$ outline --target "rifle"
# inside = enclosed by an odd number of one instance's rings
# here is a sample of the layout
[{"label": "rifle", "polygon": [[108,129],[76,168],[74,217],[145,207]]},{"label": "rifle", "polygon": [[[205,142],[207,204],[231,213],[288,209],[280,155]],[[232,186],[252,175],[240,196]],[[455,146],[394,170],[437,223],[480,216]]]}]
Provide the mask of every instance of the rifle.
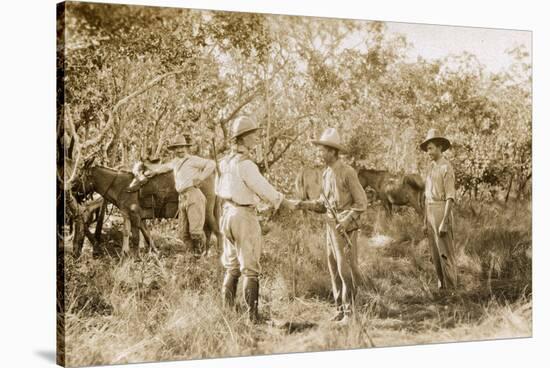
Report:
[{"label": "rifle", "polygon": [[[346,254],[346,260],[350,268],[351,275],[353,284],[357,285],[355,278],[356,270],[361,282],[365,285],[365,276],[355,267],[353,262],[351,258],[352,242],[347,233],[345,228],[344,230],[342,227],[340,232],[346,241],[348,248],[348,252],[344,251]],[[338,218],[336,209],[332,207],[330,203],[323,192],[321,190],[321,197],[327,210],[331,213],[337,226],[341,224]],[[355,297],[352,292],[351,298],[353,313],[353,317],[357,323],[357,314],[355,302]],[[362,332],[364,332],[371,346],[375,347],[374,343],[368,332],[366,327],[361,325]],[[378,293],[378,291],[375,285],[371,279],[367,275],[366,277],[374,290]]]},{"label": "rifle", "polygon": [[[321,197],[327,210],[329,211],[334,219],[336,226],[341,225],[337,215],[337,211],[333,208],[323,192],[321,190]],[[367,279],[370,285],[374,290],[374,291],[378,293],[378,289],[372,279],[367,275],[365,275],[357,269],[359,278],[360,276],[362,284],[366,284],[365,279]],[[345,229],[341,229],[340,232],[345,240],[347,245],[349,249],[348,254],[351,252],[352,246],[352,242],[347,233]],[[351,275],[352,273],[353,282],[355,283],[355,269],[354,265],[351,261],[351,259],[347,259],[352,270]]]},{"label": "rifle", "polygon": [[[335,209],[333,208],[323,192],[321,190],[321,196],[323,200],[324,204],[327,209],[331,214],[334,219],[337,226],[341,225],[337,215],[338,215]],[[352,242],[344,228],[342,229],[341,233],[346,241],[347,244],[351,251],[352,246]]]}]

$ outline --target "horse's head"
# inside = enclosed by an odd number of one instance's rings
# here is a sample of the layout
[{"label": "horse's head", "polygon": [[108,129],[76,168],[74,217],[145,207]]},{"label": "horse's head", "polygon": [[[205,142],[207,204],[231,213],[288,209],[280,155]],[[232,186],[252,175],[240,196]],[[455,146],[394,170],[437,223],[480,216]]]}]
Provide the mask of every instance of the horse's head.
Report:
[{"label": "horse's head", "polygon": [[387,171],[383,170],[369,169],[365,168],[361,168],[358,172],[358,177],[361,184],[364,188],[367,186],[374,188],[378,187],[379,182],[382,177],[387,174]]},{"label": "horse's head", "polygon": [[79,173],[76,179],[73,183],[71,188],[77,198],[79,197],[82,198],[86,196],[94,191],[94,186],[93,182],[92,173],[93,164],[95,157],[86,158],[79,169]]}]

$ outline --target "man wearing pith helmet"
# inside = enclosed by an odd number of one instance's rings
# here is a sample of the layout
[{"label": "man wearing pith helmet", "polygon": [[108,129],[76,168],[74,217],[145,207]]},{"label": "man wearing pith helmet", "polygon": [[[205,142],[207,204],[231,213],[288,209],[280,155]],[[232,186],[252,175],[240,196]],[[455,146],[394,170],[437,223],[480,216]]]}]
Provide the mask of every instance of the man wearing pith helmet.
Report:
[{"label": "man wearing pith helmet", "polygon": [[322,213],[326,212],[327,241],[326,245],[329,270],[331,276],[333,295],[337,309],[336,313],[332,320],[344,326],[348,323],[353,312],[357,285],[360,275],[357,265],[357,240],[359,227],[358,222],[360,215],[366,210],[367,204],[366,194],[359,181],[356,171],[340,159],[340,152],[344,150],[337,129],[329,128],[324,131],[319,140],[311,141],[319,147],[319,152],[326,166],[323,173],[321,195],[319,199],[310,201],[299,201],[296,207]]},{"label": "man wearing pith helmet", "polygon": [[438,133],[437,129],[430,129],[424,141],[420,144],[420,148],[429,155],[431,161],[427,170],[425,189],[425,204],[424,231],[429,239],[432,256],[438,279],[438,288],[443,289],[454,289],[457,285],[457,274],[455,260],[453,217],[452,211],[455,198],[455,175],[452,165],[441,154],[451,147],[449,140]]},{"label": "man wearing pith helmet", "polygon": [[249,319],[253,322],[259,322],[258,309],[260,261],[263,240],[260,226],[256,213],[255,206],[262,200],[270,204],[276,209],[282,206],[293,208],[292,204],[265,179],[252,159],[250,152],[258,143],[258,125],[252,117],[246,116],[237,117],[232,123],[230,133],[232,144],[232,151],[221,160],[219,166],[220,174],[216,182],[216,194],[224,200],[223,213],[220,222],[223,235],[223,254],[221,260],[225,270],[225,274],[222,287],[222,298],[224,306],[234,307],[238,281],[242,274],[244,278],[243,283],[244,298],[247,306]]},{"label": "man wearing pith helmet", "polygon": [[187,140],[184,134],[175,138],[172,143],[168,145],[168,149],[174,152],[176,157],[167,163],[155,165],[148,165],[149,175],[172,171],[174,172],[175,188],[179,195],[179,207],[178,211],[180,238],[186,244],[191,244],[191,248],[195,256],[200,256],[206,247],[206,237],[204,232],[206,203],[206,199],[199,187],[203,181],[213,174],[216,166],[214,161],[189,154],[188,149],[191,145]]}]

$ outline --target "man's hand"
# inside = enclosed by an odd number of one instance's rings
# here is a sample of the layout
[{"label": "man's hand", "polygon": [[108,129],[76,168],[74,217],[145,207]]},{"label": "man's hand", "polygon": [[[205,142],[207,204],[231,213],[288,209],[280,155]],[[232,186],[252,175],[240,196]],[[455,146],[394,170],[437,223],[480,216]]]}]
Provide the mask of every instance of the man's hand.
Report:
[{"label": "man's hand", "polygon": [[443,220],[440,225],[439,228],[439,236],[445,236],[448,231],[447,221]]},{"label": "man's hand", "polygon": [[341,220],[339,224],[336,226],[336,230],[342,234],[346,232],[349,227],[350,224],[353,220],[351,216],[347,216],[342,220]]},{"label": "man's hand", "polygon": [[282,203],[282,205],[290,210],[298,210],[301,202],[300,200],[292,200],[284,199]]}]

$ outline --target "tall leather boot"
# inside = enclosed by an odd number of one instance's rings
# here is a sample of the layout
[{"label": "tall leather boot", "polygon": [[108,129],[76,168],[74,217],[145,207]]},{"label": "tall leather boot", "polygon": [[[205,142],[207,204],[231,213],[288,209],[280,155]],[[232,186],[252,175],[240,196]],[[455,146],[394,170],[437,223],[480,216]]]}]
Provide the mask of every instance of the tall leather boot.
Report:
[{"label": "tall leather boot", "polygon": [[204,234],[200,234],[202,235],[191,235],[191,237],[192,251],[194,256],[199,257],[201,256],[203,251],[205,247],[205,242],[206,240]]},{"label": "tall leather boot", "polygon": [[222,287],[222,304],[224,308],[234,309],[235,305],[235,299],[239,277],[239,275],[235,275],[227,271],[226,271]]},{"label": "tall leather boot", "polygon": [[250,277],[245,277],[244,282],[244,296],[248,311],[249,320],[254,323],[258,323],[259,321],[258,309],[259,287],[259,279]]}]

